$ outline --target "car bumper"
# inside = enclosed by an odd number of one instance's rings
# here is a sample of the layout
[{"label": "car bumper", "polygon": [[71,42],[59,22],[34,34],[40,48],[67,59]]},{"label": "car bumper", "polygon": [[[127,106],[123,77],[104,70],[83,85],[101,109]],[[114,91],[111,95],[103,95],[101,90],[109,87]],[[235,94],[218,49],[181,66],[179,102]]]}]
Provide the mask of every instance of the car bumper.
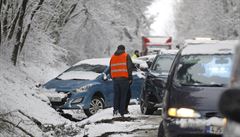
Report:
[{"label": "car bumper", "polygon": [[197,137],[214,136],[218,137],[217,136],[221,137],[223,133],[224,121],[222,118],[212,117],[213,118],[205,119],[181,119],[173,118],[165,120],[163,120],[163,124],[164,132],[167,137],[172,137],[187,136],[185,137],[192,136]]},{"label": "car bumper", "polygon": [[[56,94],[47,94],[47,96],[53,108],[58,109],[83,109],[87,106],[85,104],[84,106],[83,100],[84,102],[84,97],[82,96],[75,96],[69,93],[64,93],[60,94],[58,93]],[[73,96],[75,97],[72,97]]]},{"label": "car bumper", "polygon": [[[73,98],[75,99],[69,98],[68,98],[66,102],[65,101],[64,105],[59,106],[60,109],[84,109],[85,106],[83,102],[84,97],[81,97],[77,98]],[[81,101],[75,102],[74,104],[74,100],[79,99],[81,98]]]}]

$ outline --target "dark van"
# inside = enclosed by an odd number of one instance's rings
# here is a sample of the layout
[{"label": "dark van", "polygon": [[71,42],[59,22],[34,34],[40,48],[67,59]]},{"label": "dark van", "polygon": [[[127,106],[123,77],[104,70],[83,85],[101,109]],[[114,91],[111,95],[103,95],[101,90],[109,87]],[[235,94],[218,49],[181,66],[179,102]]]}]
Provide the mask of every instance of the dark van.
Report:
[{"label": "dark van", "polygon": [[223,132],[224,119],[218,109],[218,101],[221,94],[225,90],[229,80],[233,62],[232,60],[235,46],[238,41],[216,41],[218,42],[189,45],[179,51],[171,67],[165,89],[163,101],[163,110],[162,115],[163,119],[161,123],[160,123],[158,135],[160,137],[171,137],[192,136],[196,137],[201,136],[221,136]]}]

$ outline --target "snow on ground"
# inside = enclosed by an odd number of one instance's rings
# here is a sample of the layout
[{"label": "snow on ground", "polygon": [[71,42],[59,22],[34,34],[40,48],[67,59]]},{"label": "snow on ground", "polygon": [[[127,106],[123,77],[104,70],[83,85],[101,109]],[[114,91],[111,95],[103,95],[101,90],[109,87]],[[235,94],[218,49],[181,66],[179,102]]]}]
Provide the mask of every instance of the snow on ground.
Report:
[{"label": "snow on ground", "polygon": [[[84,127],[81,133],[76,136],[81,137],[85,135],[86,135],[90,137],[96,136],[111,135],[111,134],[115,136],[116,137],[115,133],[119,136],[123,136],[120,134],[128,134],[137,130],[149,130],[158,129],[159,123],[160,122],[156,122],[156,124],[148,124],[149,116],[141,114],[139,105],[130,105],[129,108],[130,114],[126,114],[124,119],[123,117],[123,119],[119,116],[113,116],[112,111],[113,113],[113,108],[111,108],[105,109],[98,113],[90,117],[89,118],[77,123],[78,127]],[[160,121],[161,119],[159,115],[158,114],[155,118]],[[133,134],[131,134],[131,136],[136,136]]]},{"label": "snow on ground", "polygon": [[[22,56],[20,56],[17,65],[13,66],[7,54],[1,54],[0,57],[0,124],[0,136],[8,137],[9,136],[26,136],[27,133],[37,137],[41,137],[51,130],[48,128],[62,125],[63,126],[69,126],[72,122],[66,119],[59,115],[60,114],[50,107],[48,98],[44,95],[42,95],[40,89],[36,85],[42,84],[47,81],[51,79],[57,75],[67,67],[60,58],[65,56],[66,52],[62,49],[52,44],[48,38],[44,37],[38,40],[32,40],[26,45],[27,51],[23,51]],[[3,122],[3,120],[7,120],[7,122]],[[43,41],[42,43],[38,41]]]},{"label": "snow on ground", "polygon": [[[0,137],[29,136],[39,137],[72,136],[77,136],[81,137],[84,135],[90,136],[88,137],[106,135],[117,135],[112,132],[116,132],[125,135],[130,132],[142,129],[147,130],[157,129],[159,123],[154,120],[155,124],[153,124],[148,120],[148,116],[141,116],[139,105],[132,105],[129,109],[130,113],[125,120],[121,120],[112,116],[112,108],[105,109],[98,113],[88,118],[84,114],[82,111],[75,112],[73,117],[76,117],[83,121],[77,122],[71,121],[63,117],[51,107],[48,99],[41,88],[39,88],[39,84],[43,84],[58,75],[69,67],[64,63],[64,59],[66,56],[66,51],[57,46],[52,44],[47,38],[40,39],[40,44],[34,40],[30,40],[31,42],[26,47],[28,51],[23,52],[23,56],[20,57],[16,66],[13,66],[9,58],[3,55],[0,55],[0,126]],[[158,115],[155,119],[160,120]],[[90,62],[95,64],[95,61]],[[31,45],[31,48],[27,47]]]},{"label": "snow on ground", "polygon": [[[42,93],[41,89],[35,85],[38,84],[38,80],[43,80],[47,74],[41,75],[44,77],[35,78],[34,72],[38,73],[44,66],[41,66],[41,68],[33,67],[35,63],[28,62],[26,66],[22,64],[17,65],[16,67],[2,58],[0,58],[0,87],[0,137],[25,136],[47,137],[58,136],[74,136],[81,137],[85,135],[89,137],[95,136],[108,135],[117,136],[117,134],[131,136],[136,136],[132,133],[131,135],[127,132],[134,132],[140,130],[157,130],[159,122],[155,122],[154,119],[155,124],[147,124],[149,116],[145,116],[141,115],[140,109],[139,105],[131,105],[129,108],[130,114],[126,115],[126,119],[124,120],[119,119],[112,116],[112,108],[105,109],[94,115],[88,118],[83,114],[85,113],[79,111],[79,113],[74,115],[82,116],[82,121],[78,122],[74,122],[67,119],[59,115],[60,114],[50,107],[48,98]],[[11,125],[7,124],[1,121],[3,118],[13,124]],[[160,116],[155,116],[156,119],[160,120]],[[57,70],[55,70],[55,73],[61,73]],[[45,66],[46,69],[50,66]],[[5,114],[11,114],[6,116]]]},{"label": "snow on ground", "polygon": [[27,77],[25,73],[18,68],[20,67],[13,67],[11,64],[0,58],[1,69],[0,74],[0,87],[1,85],[0,94],[0,114],[4,115],[3,114],[11,112],[14,116],[8,118],[9,121],[17,125],[17,124],[27,131],[31,133],[35,136],[42,136],[42,133],[38,126],[32,122],[29,126],[29,118],[32,118],[38,121],[42,124],[48,124],[57,125],[66,124],[70,123],[70,121],[62,117],[53,109],[48,105],[48,100],[39,94],[39,89],[34,85],[36,84],[32,79]]}]

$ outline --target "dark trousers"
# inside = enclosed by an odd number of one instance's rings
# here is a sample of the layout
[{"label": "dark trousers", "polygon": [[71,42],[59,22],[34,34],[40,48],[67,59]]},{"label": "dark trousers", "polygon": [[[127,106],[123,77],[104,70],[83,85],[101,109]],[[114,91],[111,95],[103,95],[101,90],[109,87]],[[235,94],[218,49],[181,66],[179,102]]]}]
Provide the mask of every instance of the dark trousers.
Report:
[{"label": "dark trousers", "polygon": [[117,111],[118,110],[121,115],[125,114],[126,112],[127,96],[129,88],[129,83],[128,79],[115,79],[113,80],[114,96],[114,100],[113,105],[114,111]]},{"label": "dark trousers", "polygon": [[129,84],[129,89],[127,93],[127,98],[126,103],[125,110],[128,111],[128,105],[130,104],[131,94],[131,86]]}]

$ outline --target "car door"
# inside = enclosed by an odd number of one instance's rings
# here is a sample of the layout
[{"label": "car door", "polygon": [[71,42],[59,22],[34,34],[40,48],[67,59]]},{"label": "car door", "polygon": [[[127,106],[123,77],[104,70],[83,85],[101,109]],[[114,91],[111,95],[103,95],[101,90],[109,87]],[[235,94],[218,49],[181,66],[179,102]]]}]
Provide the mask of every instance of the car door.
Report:
[{"label": "car door", "polygon": [[110,76],[109,72],[104,72],[106,73],[102,74],[102,81],[101,88],[104,94],[105,98],[105,107],[109,107],[113,106],[113,94],[114,96],[113,82]]},{"label": "car door", "polygon": [[166,81],[167,76],[161,76],[157,73],[154,72],[150,70],[150,71],[147,76],[146,87],[148,87],[147,91],[148,90],[151,91],[154,96],[155,96],[159,103],[162,102],[163,90],[165,83],[165,79]]},{"label": "car door", "polygon": [[144,72],[140,70],[136,69],[134,69],[132,73],[133,77],[133,82],[131,86],[131,99],[135,99],[139,100],[141,91],[145,77]]}]

